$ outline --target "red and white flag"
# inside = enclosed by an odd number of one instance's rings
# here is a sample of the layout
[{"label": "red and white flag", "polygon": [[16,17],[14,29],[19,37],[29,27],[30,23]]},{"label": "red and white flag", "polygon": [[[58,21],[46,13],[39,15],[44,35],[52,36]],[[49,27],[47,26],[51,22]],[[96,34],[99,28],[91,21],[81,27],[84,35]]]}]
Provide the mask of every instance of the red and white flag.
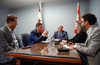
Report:
[{"label": "red and white flag", "polygon": [[80,11],[79,0],[77,3],[77,17],[76,21],[81,21]]},{"label": "red and white flag", "polygon": [[[79,1],[77,1],[77,15],[76,22],[81,21],[80,10]],[[76,28],[74,31],[74,36],[77,32]]]},{"label": "red and white flag", "polygon": [[[41,1],[39,1],[39,6],[38,17],[38,22],[43,24],[42,19],[41,7]],[[43,33],[43,30],[40,31]]]}]

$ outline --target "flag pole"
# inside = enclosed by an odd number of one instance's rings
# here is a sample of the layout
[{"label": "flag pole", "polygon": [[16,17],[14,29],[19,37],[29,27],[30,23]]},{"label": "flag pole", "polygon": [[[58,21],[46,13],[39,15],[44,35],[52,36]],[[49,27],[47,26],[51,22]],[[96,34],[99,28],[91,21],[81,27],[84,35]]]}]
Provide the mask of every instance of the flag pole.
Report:
[{"label": "flag pole", "polygon": [[[76,23],[80,21],[81,21],[80,11],[79,0],[77,0],[77,14]],[[76,35],[77,31],[78,30],[74,29],[74,35]]]},{"label": "flag pole", "polygon": [[[38,23],[42,23],[43,24],[42,20],[42,16],[41,7],[41,1],[39,1],[39,6],[38,17]],[[43,33],[43,30],[40,31]]]}]

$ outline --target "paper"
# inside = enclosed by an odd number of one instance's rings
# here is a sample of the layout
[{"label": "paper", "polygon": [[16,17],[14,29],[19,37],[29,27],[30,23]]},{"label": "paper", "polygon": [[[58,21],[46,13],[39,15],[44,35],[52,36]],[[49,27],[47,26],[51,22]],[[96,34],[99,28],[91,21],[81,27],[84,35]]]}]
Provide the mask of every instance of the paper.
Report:
[{"label": "paper", "polygon": [[40,43],[49,43],[51,41],[43,41]]},{"label": "paper", "polygon": [[70,49],[71,48],[66,45],[63,45],[63,47]]}]

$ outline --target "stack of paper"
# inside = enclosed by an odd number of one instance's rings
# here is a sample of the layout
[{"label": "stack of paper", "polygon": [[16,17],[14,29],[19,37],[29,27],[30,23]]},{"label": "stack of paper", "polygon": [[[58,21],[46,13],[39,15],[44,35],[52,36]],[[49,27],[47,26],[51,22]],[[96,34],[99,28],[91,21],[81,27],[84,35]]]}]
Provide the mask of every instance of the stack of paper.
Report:
[{"label": "stack of paper", "polygon": [[63,47],[70,49],[71,48],[66,45],[63,45]]}]

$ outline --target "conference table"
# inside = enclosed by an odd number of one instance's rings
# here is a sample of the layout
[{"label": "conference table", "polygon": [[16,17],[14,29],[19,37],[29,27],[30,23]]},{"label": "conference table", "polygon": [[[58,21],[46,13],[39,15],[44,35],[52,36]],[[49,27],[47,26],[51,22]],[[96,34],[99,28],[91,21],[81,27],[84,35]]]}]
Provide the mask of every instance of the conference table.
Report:
[{"label": "conference table", "polygon": [[21,61],[29,62],[33,62],[33,65],[36,65],[34,64],[35,62],[40,64],[43,63],[49,65],[47,64],[56,65],[80,65],[81,64],[81,60],[79,55],[77,51],[75,50],[70,50],[66,52],[58,52],[58,48],[59,49],[63,46],[61,45],[55,45],[53,44],[51,45],[47,43],[38,43],[31,45],[31,48],[21,49],[23,48],[13,50],[5,53],[6,56],[12,56],[17,58],[16,61],[17,61],[16,65],[21,65]]}]

